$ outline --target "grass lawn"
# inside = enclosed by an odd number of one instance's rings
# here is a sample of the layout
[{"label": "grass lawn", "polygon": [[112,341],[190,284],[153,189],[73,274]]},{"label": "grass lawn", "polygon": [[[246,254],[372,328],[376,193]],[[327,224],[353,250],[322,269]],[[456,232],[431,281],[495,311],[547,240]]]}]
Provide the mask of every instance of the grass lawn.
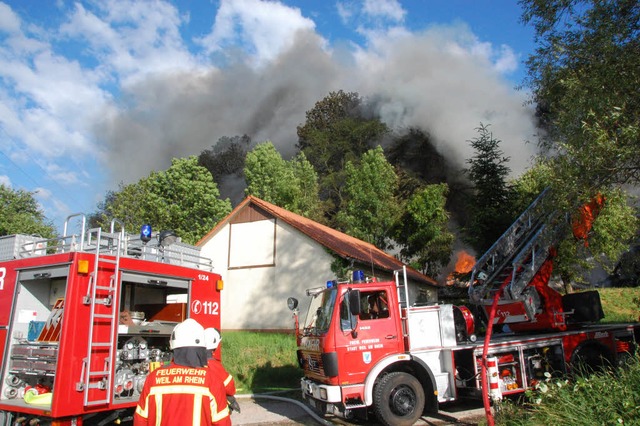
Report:
[{"label": "grass lawn", "polygon": [[300,386],[300,379],[304,374],[298,366],[296,355],[296,342],[294,334],[233,331],[222,331],[222,357],[224,366],[234,378],[238,394],[259,393],[292,389],[299,390]]},{"label": "grass lawn", "polygon": [[633,322],[638,321],[640,314],[640,307],[634,300],[640,299],[640,288],[606,288],[604,289],[598,289],[605,317],[602,322],[612,323],[623,322]]}]

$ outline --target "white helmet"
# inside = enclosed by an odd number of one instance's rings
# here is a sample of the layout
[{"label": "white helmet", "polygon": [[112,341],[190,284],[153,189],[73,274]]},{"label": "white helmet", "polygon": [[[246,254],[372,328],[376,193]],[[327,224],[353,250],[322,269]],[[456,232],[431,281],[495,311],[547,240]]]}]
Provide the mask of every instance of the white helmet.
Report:
[{"label": "white helmet", "polygon": [[175,326],[171,335],[170,344],[170,348],[173,349],[184,347],[205,347],[204,329],[198,322],[190,318]]},{"label": "white helmet", "polygon": [[204,330],[206,346],[206,350],[213,350],[217,349],[221,340],[221,336],[218,330],[214,328],[208,328]]}]

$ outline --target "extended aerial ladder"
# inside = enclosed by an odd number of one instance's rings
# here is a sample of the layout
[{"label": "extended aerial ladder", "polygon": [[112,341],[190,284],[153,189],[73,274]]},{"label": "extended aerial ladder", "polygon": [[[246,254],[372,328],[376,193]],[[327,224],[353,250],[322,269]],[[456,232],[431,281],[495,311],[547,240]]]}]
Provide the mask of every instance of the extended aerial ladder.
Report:
[{"label": "extended aerial ladder", "polygon": [[[495,293],[500,292],[494,324],[508,324],[513,331],[528,330],[565,330],[567,326],[567,316],[575,313],[574,307],[581,304],[586,297],[589,304],[597,304],[595,312],[601,312],[598,297],[595,301],[597,293],[591,292],[563,296],[548,285],[552,270],[556,244],[569,229],[569,221],[565,220],[555,211],[549,207],[550,191],[545,189],[477,262],[472,271],[469,292],[470,301],[486,308],[491,306]],[[587,321],[600,319],[602,315],[596,314],[597,318],[580,318]],[[583,226],[584,216],[578,219]],[[599,207],[604,199],[598,198]],[[586,317],[594,317],[591,313]]]}]

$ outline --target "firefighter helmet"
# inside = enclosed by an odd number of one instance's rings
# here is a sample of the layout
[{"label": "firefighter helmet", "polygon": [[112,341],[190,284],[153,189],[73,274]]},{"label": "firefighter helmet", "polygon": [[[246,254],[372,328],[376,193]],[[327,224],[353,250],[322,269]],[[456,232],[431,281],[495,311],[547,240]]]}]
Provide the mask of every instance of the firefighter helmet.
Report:
[{"label": "firefighter helmet", "polygon": [[208,328],[204,330],[206,346],[207,350],[213,350],[217,349],[221,340],[221,336],[218,330],[214,328]]},{"label": "firefighter helmet", "polygon": [[170,348],[173,349],[184,347],[205,347],[204,329],[198,322],[190,318],[175,326],[175,327],[171,335],[170,344]]}]

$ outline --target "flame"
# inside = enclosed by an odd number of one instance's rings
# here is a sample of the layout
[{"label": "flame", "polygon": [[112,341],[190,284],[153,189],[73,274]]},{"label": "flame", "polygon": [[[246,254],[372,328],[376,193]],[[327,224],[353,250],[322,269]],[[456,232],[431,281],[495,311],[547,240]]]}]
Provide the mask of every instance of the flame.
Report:
[{"label": "flame", "polygon": [[454,269],[454,274],[465,274],[471,271],[476,262],[475,257],[463,250],[462,250],[457,253],[457,258]]},{"label": "flame", "polygon": [[460,250],[454,255],[455,261],[454,265],[453,270],[446,278],[446,285],[461,285],[460,278],[464,275],[470,272],[473,268],[476,262],[475,257],[464,250]]}]

